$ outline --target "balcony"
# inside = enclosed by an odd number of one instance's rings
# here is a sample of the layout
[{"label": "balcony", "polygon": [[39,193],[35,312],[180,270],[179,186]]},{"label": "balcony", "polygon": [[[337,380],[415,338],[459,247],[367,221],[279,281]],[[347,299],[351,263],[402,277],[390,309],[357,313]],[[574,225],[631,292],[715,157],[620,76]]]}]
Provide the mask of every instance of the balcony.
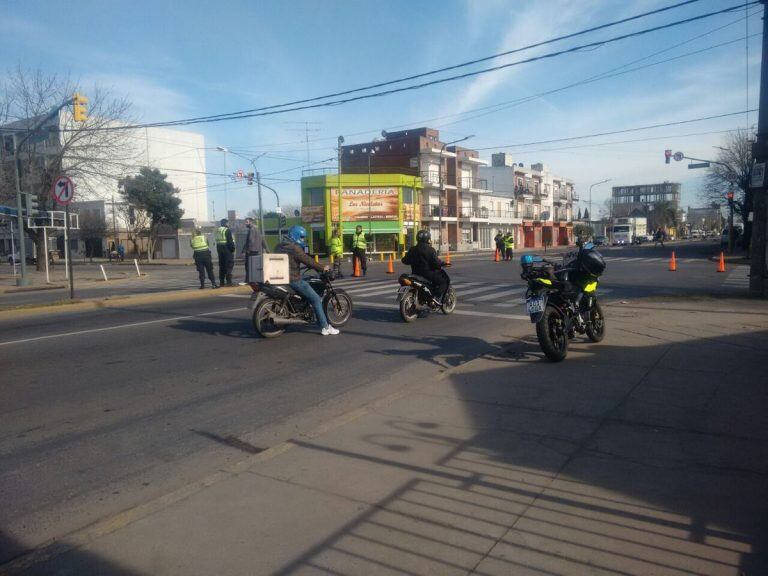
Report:
[{"label": "balcony", "polygon": [[488,191],[488,184],[487,179],[474,178],[470,177],[461,177],[460,180],[460,188],[464,190],[471,190]]},{"label": "balcony", "polygon": [[534,195],[534,191],[531,188],[523,186],[518,186],[516,185],[514,189],[514,193],[516,197],[519,196],[528,196],[532,197]]},{"label": "balcony", "polygon": [[437,205],[421,205],[421,214],[423,218],[440,218],[441,216],[444,218],[456,218],[457,214],[457,210],[455,206],[443,206],[441,207]]}]

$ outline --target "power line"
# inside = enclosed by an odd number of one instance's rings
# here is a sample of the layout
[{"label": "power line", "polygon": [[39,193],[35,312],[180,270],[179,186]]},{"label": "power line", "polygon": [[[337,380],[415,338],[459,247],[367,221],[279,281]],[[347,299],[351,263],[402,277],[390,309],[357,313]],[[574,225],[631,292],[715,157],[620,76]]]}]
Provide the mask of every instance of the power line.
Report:
[{"label": "power line", "polygon": [[[621,35],[604,40],[589,43],[554,52],[488,68],[426,82],[365,95],[361,95],[344,99],[277,110],[272,109],[289,104],[269,107],[263,111],[236,115],[220,115],[202,118],[153,123],[148,124],[119,126],[99,128],[82,128],[76,131],[92,131],[121,130],[150,127],[194,125],[192,124],[208,123],[273,115],[295,111],[340,105],[362,100],[381,97],[402,92],[422,89],[427,87],[480,75],[495,72],[515,66],[547,59],[602,46],[630,38],[636,37],[705,19],[714,16],[728,13],[743,9],[744,5],[740,4],[728,8]],[[758,4],[761,0],[754,0],[747,5],[752,6]]]},{"label": "power line", "polygon": [[626,133],[685,124],[729,117],[742,114],[746,112],[754,112],[758,109],[751,109],[751,110],[728,113],[679,121],[670,122],[640,127],[576,136],[529,142],[500,145],[478,148],[474,149],[480,151],[528,146],[569,141]]}]

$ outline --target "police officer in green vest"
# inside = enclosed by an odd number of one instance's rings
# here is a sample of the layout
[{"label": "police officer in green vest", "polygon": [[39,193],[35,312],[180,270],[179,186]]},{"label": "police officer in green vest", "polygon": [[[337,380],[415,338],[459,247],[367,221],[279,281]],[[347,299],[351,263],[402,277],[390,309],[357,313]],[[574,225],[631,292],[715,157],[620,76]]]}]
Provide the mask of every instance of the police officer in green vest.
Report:
[{"label": "police officer in green vest", "polygon": [[367,270],[366,252],[367,246],[366,238],[361,225],[357,225],[352,240],[353,262],[355,258],[358,260],[362,274],[366,276]]},{"label": "police officer in green vest", "polygon": [[196,228],[190,242],[193,252],[193,258],[199,275],[200,285],[200,289],[204,289],[205,285],[205,277],[206,271],[211,283],[212,288],[218,288],[218,285],[215,283],[211,253],[206,239],[201,229]]},{"label": "police officer in green vest", "polygon": [[513,261],[513,252],[515,245],[514,240],[514,236],[511,231],[507,231],[503,238],[504,247],[505,251],[504,260],[507,261]]},{"label": "police officer in green vest", "polygon": [[228,226],[228,219],[222,219],[216,233],[216,244],[219,262],[219,275],[220,285],[225,285],[232,286],[232,272],[234,265],[235,243],[231,231]]},{"label": "police officer in green vest", "polygon": [[334,277],[339,278],[343,278],[341,267],[343,256],[343,242],[339,234],[339,229],[334,229],[329,246],[329,250],[333,260],[333,267]]}]

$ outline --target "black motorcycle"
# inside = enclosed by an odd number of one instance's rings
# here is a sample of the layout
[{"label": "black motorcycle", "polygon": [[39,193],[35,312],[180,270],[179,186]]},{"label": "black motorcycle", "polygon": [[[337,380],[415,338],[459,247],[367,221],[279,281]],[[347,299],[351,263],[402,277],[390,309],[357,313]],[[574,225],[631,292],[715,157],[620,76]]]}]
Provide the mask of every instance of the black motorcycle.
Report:
[{"label": "black motorcycle", "polygon": [[554,362],[561,361],[567,356],[569,338],[574,338],[576,333],[584,334],[593,342],[600,342],[605,336],[605,318],[596,294],[598,279],[605,270],[605,260],[592,244],[588,243],[579,247],[578,251],[564,256],[564,263],[560,265],[537,256],[525,255],[521,257],[522,278],[528,282],[526,297],[526,310],[536,327],[537,336],[541,347],[547,357]]},{"label": "black motorcycle", "polygon": [[[251,285],[254,290],[251,303],[253,325],[259,334],[266,338],[273,338],[283,334],[287,326],[294,325],[315,324],[316,316],[311,303],[287,285],[277,285],[256,283]],[[318,276],[305,276],[304,278],[322,299],[323,309],[330,324],[335,327],[343,326],[350,318],[352,311],[352,298],[342,289],[334,288],[332,284],[333,276],[329,273],[322,273]]]},{"label": "black motorcycle", "polygon": [[445,314],[451,314],[456,306],[456,293],[450,282],[448,275],[441,268],[441,273],[443,273],[448,281],[448,285],[441,301],[433,295],[433,288],[430,281],[421,276],[413,274],[401,274],[398,280],[400,286],[397,297],[399,305],[400,315],[405,322],[413,322],[422,310],[434,311],[440,310]]}]

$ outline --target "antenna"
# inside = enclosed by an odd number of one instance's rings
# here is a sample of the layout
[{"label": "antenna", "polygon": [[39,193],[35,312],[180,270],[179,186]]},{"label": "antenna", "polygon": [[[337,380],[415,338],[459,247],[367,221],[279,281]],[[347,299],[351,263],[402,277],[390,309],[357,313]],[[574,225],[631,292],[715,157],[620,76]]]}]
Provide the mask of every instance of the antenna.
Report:
[{"label": "antenna", "polygon": [[295,127],[297,128],[288,128],[289,131],[296,132],[304,132],[305,136],[306,150],[306,159],[307,169],[309,169],[311,165],[310,150],[309,144],[310,140],[309,136],[310,132],[316,133],[322,130],[319,128],[310,128],[310,126],[320,126],[323,122],[302,121],[304,122],[296,121],[288,121],[283,123],[285,124],[303,125],[303,128]]}]

